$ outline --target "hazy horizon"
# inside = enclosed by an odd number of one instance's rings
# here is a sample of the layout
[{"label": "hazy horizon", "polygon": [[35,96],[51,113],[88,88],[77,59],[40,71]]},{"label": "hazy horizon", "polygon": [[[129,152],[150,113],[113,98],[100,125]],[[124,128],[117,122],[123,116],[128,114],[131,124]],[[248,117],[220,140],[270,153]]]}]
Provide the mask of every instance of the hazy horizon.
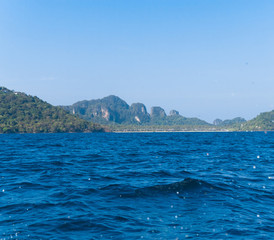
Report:
[{"label": "hazy horizon", "polygon": [[[83,101],[97,100],[102,99],[106,97],[113,96],[113,95],[117,97],[118,97],[124,101],[130,106],[135,103],[140,103],[144,104],[148,113],[151,114],[151,108],[154,107],[161,107],[162,109],[162,106],[158,105],[149,106],[145,103],[139,101],[130,103],[125,100],[114,94],[112,94],[101,98],[91,99],[83,99],[78,101],[71,104],[63,105],[53,105],[56,106],[68,106],[73,105],[73,104],[78,102]],[[177,109],[173,108],[165,109],[163,108],[166,114],[166,115],[170,115],[170,111],[173,110],[179,111]],[[204,120],[208,122],[209,123],[213,123],[213,121],[221,118],[216,117],[211,121],[209,121],[205,119],[199,118],[202,120]],[[184,117],[191,118],[196,118],[194,117],[200,118],[196,116],[190,116],[182,115],[180,112],[178,113]],[[223,120],[231,120],[234,118],[239,117],[243,117],[241,116],[231,117],[233,118],[220,119]],[[261,112],[249,119],[245,119],[245,120],[249,120],[256,117],[258,115],[263,112]],[[15,92],[21,92],[14,89],[8,89]],[[24,93],[28,95],[27,91],[26,93],[25,91]],[[39,97],[40,96],[32,95],[33,96]],[[5,86],[0,86],[1,87],[7,87]],[[44,101],[46,100],[39,98]]]},{"label": "hazy horizon", "polygon": [[30,0],[20,1],[1,0],[0,5],[0,85],[38,97],[54,105],[70,105],[78,101],[102,98],[113,94],[123,99],[130,105],[136,102],[144,103],[149,113],[152,106],[161,106],[167,113],[174,108],[182,115],[188,117],[196,117],[211,122],[218,117],[223,120],[242,117],[248,120],[263,112],[274,110],[274,67],[274,33],[272,29],[274,24],[274,2],[269,0],[220,1],[216,0],[154,1],[115,1],[105,0],[97,1],[55,0],[41,1]]}]

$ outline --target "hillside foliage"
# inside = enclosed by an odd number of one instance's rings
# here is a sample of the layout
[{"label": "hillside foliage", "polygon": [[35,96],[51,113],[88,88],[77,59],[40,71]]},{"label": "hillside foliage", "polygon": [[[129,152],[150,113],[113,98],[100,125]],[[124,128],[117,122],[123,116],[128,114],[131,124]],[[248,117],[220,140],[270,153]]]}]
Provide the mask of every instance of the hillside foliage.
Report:
[{"label": "hillside foliage", "polygon": [[259,114],[258,116],[251,120],[246,122],[242,127],[241,129],[243,130],[256,131],[274,131],[274,110],[272,110],[272,111]]},{"label": "hillside foliage", "polygon": [[201,120],[197,118],[187,118],[180,115],[166,115],[163,109],[159,107],[152,107],[152,111],[151,114],[148,113],[144,104],[140,103],[134,103],[130,106],[123,100],[116,96],[112,95],[101,99],[87,101],[87,100],[78,102],[70,106],[63,106],[63,108],[77,115],[81,118],[86,120],[90,120],[97,123],[110,125],[117,124],[125,125],[148,126],[166,126],[187,125],[191,126],[198,125],[211,125],[205,121]]},{"label": "hillside foliage", "polygon": [[247,122],[244,118],[238,117],[225,120],[217,119],[211,124],[198,118],[188,118],[181,115],[176,110],[172,110],[168,116],[161,107],[152,107],[150,113],[148,113],[144,104],[140,103],[134,103],[130,106],[123,100],[116,96],[112,95],[101,99],[86,101],[88,100],[77,102],[70,106],[63,106],[63,108],[78,116],[83,119],[107,125],[114,131],[152,131],[156,130],[171,131],[267,131],[274,130],[274,126],[273,111],[261,114],[255,118]]},{"label": "hillside foliage", "polygon": [[[135,103],[130,106],[120,98],[115,96],[111,96],[96,100],[78,102],[70,106],[55,107],[40,99],[23,93],[12,91],[0,86],[0,133],[45,133],[68,132],[75,132],[114,131],[274,131],[274,110],[268,112],[262,113],[252,120],[247,121],[242,118],[237,118],[230,120],[224,120],[216,119],[213,125],[197,118],[187,118],[180,115],[178,111],[172,110],[170,114],[166,115],[163,109],[159,107],[153,107],[151,115],[148,113],[144,104],[140,103]],[[108,128],[103,127],[98,123],[108,125]]]},{"label": "hillside foliage", "polygon": [[103,128],[97,124],[86,121],[70,114],[60,107],[55,107],[41,100],[37,97],[30,96],[22,93],[11,91],[3,87],[0,87],[0,133],[44,133],[67,132],[84,132],[103,131]]}]

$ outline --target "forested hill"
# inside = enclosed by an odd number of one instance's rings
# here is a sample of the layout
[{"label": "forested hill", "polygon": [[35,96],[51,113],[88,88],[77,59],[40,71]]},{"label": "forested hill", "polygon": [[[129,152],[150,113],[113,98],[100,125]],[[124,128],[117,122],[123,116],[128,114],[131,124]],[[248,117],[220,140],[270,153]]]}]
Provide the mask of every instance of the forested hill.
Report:
[{"label": "forested hill", "polygon": [[[247,131],[274,131],[274,110],[268,112],[262,113],[252,120],[246,121],[242,118],[238,118],[223,121],[219,119],[215,120],[213,125],[196,118],[186,118],[180,115],[178,111],[172,110],[168,116],[161,107],[152,107],[150,115],[146,110],[145,104],[139,103],[135,103],[130,106],[123,100],[115,96],[110,96],[103,99],[79,102],[71,106],[63,107],[55,107],[38,98],[19,92],[15,92],[0,86],[0,133],[44,133],[67,132],[83,132],[106,131],[99,123],[106,124],[113,123],[117,125],[109,125],[115,130],[123,131],[127,130],[132,131],[141,131],[145,130],[150,131],[162,130],[173,131]],[[98,123],[92,123],[89,120]]]},{"label": "forested hill", "polygon": [[260,131],[274,131],[274,110],[273,110],[269,112],[265,112],[260,114],[256,117],[251,120],[246,122],[243,126],[241,130]]},{"label": "forested hill", "polygon": [[157,126],[155,125],[164,126],[172,126],[176,125],[193,126],[210,126],[210,124],[205,121],[201,120],[197,118],[187,118],[180,115],[178,111],[174,110],[170,111],[169,115],[166,114],[163,108],[156,106],[152,107],[150,113],[147,112],[146,106],[142,103],[133,103],[130,107],[126,102],[120,98],[111,94],[110,96],[100,99],[92,100],[88,101],[86,100],[78,102],[70,106],[63,106],[63,108],[78,116],[83,119],[88,120],[102,124],[116,124],[123,126],[127,125],[144,126]]},{"label": "forested hill", "polygon": [[143,130],[156,130],[154,129],[181,131],[230,131],[268,131],[274,130],[274,111],[263,113],[259,115],[255,118],[247,122],[244,118],[239,117],[225,120],[217,119],[211,124],[197,118],[187,118],[179,114],[179,112],[175,110],[171,110],[169,114],[166,114],[163,108],[159,107],[152,107],[150,113],[147,112],[146,106],[142,103],[133,103],[132,105],[128,105],[124,100],[116,96],[112,95],[105,98],[87,101],[88,100],[77,102],[70,106],[63,106],[63,108],[71,113],[76,115],[83,119],[88,120],[102,124],[110,125],[115,130],[117,129],[121,131],[127,129],[136,131]]},{"label": "forested hill", "polygon": [[147,112],[146,106],[142,103],[134,103],[130,106],[123,100],[116,96],[112,95],[105,98],[87,101],[88,100],[77,102],[70,106],[63,106],[63,108],[71,113],[76,115],[83,119],[111,126],[115,132],[115,130],[122,131],[126,130],[139,131],[145,130],[152,131],[156,130],[179,131],[268,131],[274,130],[274,111],[263,113],[251,120],[247,121],[243,118],[239,117],[225,120],[217,119],[211,124],[197,118],[188,118],[181,115],[175,110],[171,110],[169,114],[166,114],[163,108],[156,106],[152,107],[150,113]]},{"label": "forested hill", "polygon": [[67,132],[84,132],[105,131],[100,125],[89,122],[70,114],[63,109],[62,108],[53,106],[43,101],[37,97],[26,95],[25,93],[15,92],[3,87],[0,87],[0,133],[44,133]]}]

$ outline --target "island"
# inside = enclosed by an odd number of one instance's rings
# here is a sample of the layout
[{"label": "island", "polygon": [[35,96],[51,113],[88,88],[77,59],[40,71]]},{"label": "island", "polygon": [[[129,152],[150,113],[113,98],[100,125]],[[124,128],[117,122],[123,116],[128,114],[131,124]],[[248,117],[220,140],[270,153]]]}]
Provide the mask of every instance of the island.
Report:
[{"label": "island", "polygon": [[183,116],[176,110],[171,110],[167,115],[164,109],[159,106],[152,107],[149,114],[146,107],[143,103],[134,103],[130,105],[117,96],[113,95],[100,99],[80,101],[68,106],[54,106],[46,102],[35,96],[27,95],[26,93],[13,91],[4,87],[0,87],[0,133],[53,133],[76,132],[179,132],[200,131],[209,132],[220,131],[224,132],[233,131],[274,131],[274,110],[260,114],[254,118],[248,121],[240,117],[224,120],[216,119],[212,124],[195,117],[189,118]]},{"label": "island", "polygon": [[21,92],[16,92],[0,86],[0,133],[48,133],[71,132],[102,132],[107,130],[101,125],[84,120],[74,115],[69,113],[62,108],[54,106],[34,96],[31,96]]}]

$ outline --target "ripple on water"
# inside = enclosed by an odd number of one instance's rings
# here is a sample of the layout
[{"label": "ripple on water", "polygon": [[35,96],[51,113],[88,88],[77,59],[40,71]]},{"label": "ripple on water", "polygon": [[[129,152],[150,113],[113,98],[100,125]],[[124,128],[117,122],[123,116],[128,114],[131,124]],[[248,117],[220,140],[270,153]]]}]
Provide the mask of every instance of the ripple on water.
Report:
[{"label": "ripple on water", "polygon": [[274,187],[274,170],[273,159],[274,133],[257,133],[185,133],[91,134],[42,134],[0,135],[0,239],[132,239],[182,239],[186,238],[199,239],[274,239],[273,197]]}]

